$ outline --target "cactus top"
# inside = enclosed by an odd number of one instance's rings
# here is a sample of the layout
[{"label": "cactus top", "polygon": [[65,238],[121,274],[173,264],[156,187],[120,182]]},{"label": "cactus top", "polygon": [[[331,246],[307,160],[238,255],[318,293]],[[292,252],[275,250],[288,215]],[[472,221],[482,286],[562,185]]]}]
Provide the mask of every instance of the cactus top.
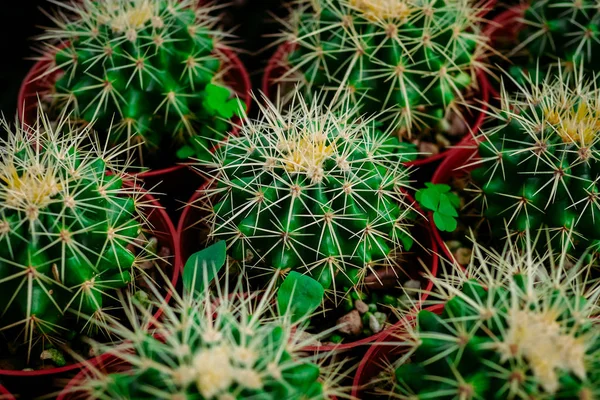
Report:
[{"label": "cactus top", "polygon": [[473,260],[465,272],[458,268],[433,280],[438,294],[446,303],[440,315],[425,310],[418,313],[417,326],[411,334],[412,353],[400,361],[400,365],[396,371],[396,391],[406,395],[411,393],[443,399],[460,397],[466,399],[484,398],[489,399],[591,399],[597,397],[600,383],[600,331],[595,320],[598,315],[598,285],[585,279],[588,266],[580,262],[568,270],[565,251],[561,253],[558,262],[554,264],[555,254],[551,248],[541,253],[510,244],[500,253],[488,250],[475,244]]},{"label": "cactus top", "polygon": [[498,235],[503,235],[504,219],[513,232],[523,232],[529,227],[532,231],[545,226],[558,241],[564,241],[568,238],[570,247],[576,247],[580,253],[600,238],[600,232],[594,224],[598,200],[597,180],[600,175],[600,146],[600,93],[593,83],[580,73],[560,75],[548,74],[542,81],[528,76],[515,94],[509,95],[503,90],[502,107],[495,110],[495,118],[488,129],[483,132],[485,139],[479,146],[480,164],[471,174],[480,196],[483,216],[492,222],[493,230]]},{"label": "cactus top", "polygon": [[442,122],[450,109],[459,113],[458,104],[464,101],[465,87],[475,86],[476,70],[483,63],[481,56],[486,48],[486,39],[480,32],[479,9],[466,0],[438,0],[434,1],[404,0],[315,0],[299,2],[281,38],[296,45],[289,57],[291,68],[283,78],[288,79],[300,73],[302,82],[314,93],[326,88],[330,93],[349,92],[361,107],[361,112],[377,113],[382,121],[392,124],[402,133],[410,133],[419,129],[444,127]]},{"label": "cactus top", "polygon": [[124,186],[122,168],[113,162],[120,149],[104,151],[100,142],[89,143],[90,129],[75,129],[65,120],[58,121],[54,127],[42,113],[33,127],[19,126],[13,129],[5,121],[2,127],[8,131],[8,139],[0,139],[0,322],[0,330],[10,342],[18,340],[28,347],[28,361],[34,347],[61,342],[79,332],[91,328],[88,319],[102,319],[106,310],[111,307],[111,289],[125,287],[134,279],[136,266],[148,257],[148,241],[141,236],[141,202],[139,189]]},{"label": "cactus top", "polygon": [[[228,89],[219,85],[222,55],[217,45],[225,40],[228,35],[217,28],[218,19],[209,15],[213,7],[197,7],[197,2],[192,0],[109,0],[101,1],[86,0],[58,5],[65,10],[53,19],[54,26],[41,35],[47,53],[54,56],[54,65],[50,71],[62,71],[50,96],[57,112],[62,111],[78,121],[93,122],[98,131],[105,133],[110,129],[110,143],[144,144],[135,150],[136,164],[154,166],[171,162],[176,155],[183,158],[206,151],[195,141],[224,136],[229,128],[229,119],[241,111],[239,101],[230,99],[232,92]],[[171,152],[165,158],[165,149]]]},{"label": "cactus top", "polygon": [[157,326],[149,331],[143,329],[148,323],[146,309],[147,305],[134,298],[125,300],[129,308],[129,324],[114,320],[107,321],[106,328],[124,343],[116,347],[96,342],[95,347],[100,354],[108,352],[123,359],[129,365],[125,372],[91,370],[87,379],[78,382],[74,390],[87,392],[90,398],[148,399],[165,398],[193,398],[201,400],[263,399],[300,399],[327,400],[329,396],[340,393],[339,380],[345,375],[337,371],[336,377],[332,374],[338,363],[329,366],[321,365],[321,357],[300,352],[304,343],[300,334],[304,328],[291,324],[290,315],[283,310],[280,316],[272,306],[273,294],[272,289],[262,297],[256,292],[246,295],[239,284],[234,288],[226,288],[217,295],[202,293],[196,296],[177,294],[173,287],[174,297],[170,302],[160,299],[155,302],[166,312]]},{"label": "cactus top", "polygon": [[335,110],[325,108],[316,101],[308,105],[298,92],[292,108],[284,112],[272,103],[262,106],[260,119],[246,122],[239,137],[230,139],[214,154],[213,170],[217,185],[204,191],[203,201],[208,201],[212,210],[209,220],[213,237],[227,240],[232,258],[260,268],[297,269],[319,278],[324,287],[329,288],[336,276],[354,281],[376,265],[393,263],[395,251],[411,249],[412,241],[410,227],[415,218],[415,211],[402,189],[408,186],[409,171],[401,163],[415,158],[414,146],[400,143],[397,139],[376,129],[373,119],[353,120],[354,109],[342,101]]}]

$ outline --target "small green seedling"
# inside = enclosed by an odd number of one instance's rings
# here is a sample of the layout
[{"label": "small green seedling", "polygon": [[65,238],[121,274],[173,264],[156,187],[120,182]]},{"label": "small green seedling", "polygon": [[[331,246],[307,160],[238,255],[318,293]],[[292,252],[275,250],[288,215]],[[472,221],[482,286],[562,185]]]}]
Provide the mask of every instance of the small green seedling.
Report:
[{"label": "small green seedling", "polygon": [[291,271],[286,278],[279,289],[277,299],[279,310],[282,314],[290,312],[292,315],[292,321],[295,322],[302,319],[306,319],[313,312],[322,304],[324,295],[324,289],[320,283],[312,278],[294,271]]},{"label": "small green seedling", "polygon": [[202,293],[209,285],[221,269],[226,264],[226,246],[225,241],[219,241],[214,244],[190,256],[185,265],[183,276],[183,281],[186,291],[191,292]]},{"label": "small green seedling", "polygon": [[436,227],[442,231],[453,232],[457,227],[457,220],[458,214],[457,210],[460,205],[460,198],[454,193],[450,192],[451,186],[444,184],[435,184],[427,181],[426,188],[421,189],[416,192],[416,201],[424,208],[433,212],[433,216]]}]

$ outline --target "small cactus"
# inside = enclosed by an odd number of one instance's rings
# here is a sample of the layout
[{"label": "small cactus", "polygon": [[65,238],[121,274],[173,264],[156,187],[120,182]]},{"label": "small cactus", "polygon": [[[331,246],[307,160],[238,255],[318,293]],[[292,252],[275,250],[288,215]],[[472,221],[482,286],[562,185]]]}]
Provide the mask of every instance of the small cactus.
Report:
[{"label": "small cactus", "polygon": [[543,67],[554,65],[561,65],[566,68],[572,68],[574,64],[581,65],[592,71],[600,71],[597,66],[600,61],[600,13],[597,3],[593,1],[579,1],[541,0],[531,2],[527,6],[521,20],[524,26],[518,34],[520,44],[513,50],[513,54],[524,51],[527,58],[524,62],[526,67],[534,70],[537,64]]},{"label": "small cactus", "polygon": [[99,141],[89,145],[90,128],[74,129],[67,120],[59,120],[54,127],[44,114],[40,113],[34,126],[11,126],[3,119],[2,128],[8,131],[8,138],[0,141],[0,331],[7,339],[5,343],[10,346],[27,346],[26,363],[35,361],[34,353],[45,359],[60,360],[60,356],[53,355],[56,350],[43,351],[48,347],[58,346],[81,332],[88,332],[92,328],[88,319],[78,315],[87,314],[93,319],[103,319],[108,309],[114,306],[115,289],[130,287],[136,277],[136,266],[151,259],[151,243],[141,232],[143,202],[138,189],[123,184],[122,168],[113,162],[120,149],[104,151]]},{"label": "small cactus", "polygon": [[555,247],[568,246],[571,252],[580,254],[591,245],[597,245],[600,235],[595,223],[595,217],[599,202],[597,181],[600,176],[599,152],[600,112],[600,93],[591,80],[587,80],[581,70],[576,74],[563,75],[560,69],[557,75],[550,74],[541,80],[539,74],[523,75],[526,83],[518,85],[519,91],[511,96],[503,89],[502,106],[493,112],[493,125],[483,132],[483,140],[479,146],[480,164],[472,171],[471,176],[476,187],[475,192],[483,216],[490,224],[493,236],[501,237],[506,233],[503,229],[505,220],[512,234],[521,234],[527,230],[547,229],[555,241]]},{"label": "small cactus", "polygon": [[397,253],[410,250],[414,242],[411,228],[417,219],[417,212],[404,191],[409,185],[409,169],[401,164],[416,157],[414,146],[400,143],[398,139],[378,130],[373,119],[354,120],[355,109],[345,101],[330,110],[317,101],[308,104],[297,91],[291,110],[283,111],[266,99],[258,120],[250,120],[244,123],[239,137],[231,138],[215,152],[212,164],[203,164],[215,178],[215,185],[203,190],[200,201],[209,211],[210,238],[227,240],[230,257],[246,265],[248,274],[257,277],[271,269],[283,273],[294,270],[317,279],[326,290],[348,290],[358,285],[368,272],[374,271],[376,266],[391,266],[395,264]]},{"label": "small cactus", "polygon": [[[274,306],[273,280],[265,292],[244,293],[240,279],[230,288],[228,282],[221,282],[211,290],[179,294],[172,288],[174,296],[169,302],[160,296],[151,303],[165,311],[161,321],[155,321],[147,310],[148,305],[130,297],[122,299],[129,318],[128,322],[109,320],[104,326],[123,343],[116,347],[100,343],[92,344],[98,353],[113,355],[122,360],[121,371],[108,369],[104,371],[91,367],[86,377],[68,389],[80,398],[135,399],[142,400],[155,398],[214,400],[237,399],[294,399],[327,400],[336,395],[343,395],[345,389],[338,384],[345,375],[339,362],[325,365],[323,356],[300,352],[305,344],[303,319],[293,323],[290,313],[283,309],[280,314]],[[155,328],[146,329],[152,322]]]},{"label": "small cactus", "polygon": [[520,244],[509,241],[502,252],[489,250],[475,243],[474,256],[466,271],[454,266],[449,273],[432,278],[438,303],[444,301],[443,310],[439,314],[424,309],[418,313],[415,329],[409,329],[408,351],[396,364],[392,379],[394,387],[389,396],[400,399],[426,398],[447,399],[591,399],[600,395],[600,332],[595,321],[598,315],[598,287],[594,284],[590,289],[585,278],[588,266],[581,261],[569,269],[566,252],[562,252],[558,262],[554,262],[555,249],[550,246],[543,252],[537,252],[526,234],[529,245],[524,250]]},{"label": "small cactus", "polygon": [[485,49],[486,38],[480,32],[480,9],[469,0],[399,1],[391,0],[300,0],[282,34],[282,40],[292,43],[296,49],[287,57],[292,69],[281,79],[295,79],[298,74],[308,91],[314,93],[324,88],[335,97],[342,93],[350,93],[362,112],[379,114],[380,119],[393,127],[400,136],[411,138],[429,129],[437,132],[451,130],[450,118],[452,113],[462,115],[458,105],[464,101],[467,88],[476,86],[476,69],[483,66],[480,59]]},{"label": "small cactus", "polygon": [[230,119],[242,111],[242,106],[229,89],[219,84],[223,59],[218,46],[228,35],[216,27],[219,20],[209,15],[216,6],[197,7],[197,0],[84,0],[56,4],[64,10],[53,19],[55,27],[49,28],[41,36],[46,54],[54,55],[54,66],[48,73],[60,70],[64,72],[56,82],[51,99],[56,112],[63,111],[79,122],[94,122],[95,129],[105,133],[110,129],[110,144],[126,143],[132,149],[134,144],[144,144],[137,147],[136,164],[144,166],[164,164],[166,159],[171,162],[177,157],[202,156],[207,152],[206,142],[202,143],[202,137],[223,138],[231,127]]}]

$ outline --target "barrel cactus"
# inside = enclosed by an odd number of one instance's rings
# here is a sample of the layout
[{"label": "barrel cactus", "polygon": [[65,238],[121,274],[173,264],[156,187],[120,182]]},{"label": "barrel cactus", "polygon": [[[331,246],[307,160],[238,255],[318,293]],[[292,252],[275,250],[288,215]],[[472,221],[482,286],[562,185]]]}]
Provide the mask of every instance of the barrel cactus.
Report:
[{"label": "barrel cactus", "polygon": [[378,113],[381,120],[395,127],[395,134],[412,139],[413,135],[423,135],[427,132],[446,132],[452,129],[451,117],[464,114],[458,106],[464,102],[467,89],[477,85],[476,69],[483,66],[482,55],[485,49],[486,38],[482,35],[479,24],[481,11],[470,0],[402,1],[362,0],[304,0],[293,12],[281,39],[295,46],[287,60],[292,67],[282,79],[297,79],[298,72],[309,93],[327,88],[333,97],[343,92],[350,92],[363,113]]},{"label": "barrel cactus", "polygon": [[[33,127],[17,125],[13,128],[3,120],[2,127],[8,131],[8,139],[0,139],[0,332],[5,338],[4,343],[27,361],[23,364],[40,365],[39,356],[46,357],[80,332],[87,334],[94,329],[89,320],[102,320],[114,305],[115,289],[133,287],[137,266],[151,260],[154,244],[142,234],[141,227],[143,203],[138,189],[124,184],[122,170],[113,160],[118,151],[104,151],[101,144],[89,145],[90,128],[74,129],[65,119],[52,126],[45,115],[41,114]],[[58,356],[50,359],[59,365],[65,362]],[[0,353],[7,351],[1,345]],[[51,353],[43,352],[52,347]]]},{"label": "barrel cactus", "polygon": [[172,161],[177,157],[201,156],[208,151],[205,138],[224,138],[231,126],[231,118],[242,111],[242,106],[231,90],[219,83],[224,57],[219,46],[228,35],[217,28],[218,19],[209,15],[213,8],[197,6],[197,0],[82,0],[56,4],[62,8],[61,13],[53,19],[55,26],[46,30],[39,38],[44,41],[45,54],[54,55],[54,65],[50,71],[62,70],[63,74],[56,82],[51,97],[54,110],[63,111],[76,121],[87,123],[94,121],[96,130],[107,133],[110,128],[110,140],[112,144],[126,143],[134,150],[138,165],[155,167]]},{"label": "barrel cactus", "polygon": [[529,67],[534,68],[538,62],[543,66],[560,64],[572,67],[574,63],[581,65],[590,70],[598,71],[597,65],[600,61],[600,56],[595,56],[600,48],[600,14],[597,4],[593,1],[574,1],[543,0],[530,2],[525,9],[522,21],[524,25],[518,35],[520,43],[512,52],[518,53],[524,50],[526,57],[524,61]]},{"label": "barrel cactus", "polygon": [[230,256],[247,267],[246,271],[252,276],[259,276],[270,270],[282,273],[292,270],[311,275],[327,289],[348,289],[356,286],[368,272],[378,267],[393,267],[400,252],[410,250],[414,242],[411,229],[417,219],[417,212],[404,191],[409,185],[409,169],[401,163],[415,159],[416,153],[413,145],[402,143],[387,133],[378,130],[373,119],[353,120],[356,111],[346,99],[329,109],[317,101],[307,103],[297,91],[292,109],[284,110],[268,101],[261,107],[259,119],[244,123],[239,137],[231,138],[214,153],[213,162],[201,165],[204,170],[209,169],[216,183],[203,190],[200,199],[209,212],[210,238],[227,240]]},{"label": "barrel cactus", "polygon": [[599,152],[600,106],[600,93],[591,81],[587,81],[581,70],[576,74],[565,76],[560,71],[556,74],[551,74],[542,79],[537,74],[523,75],[525,84],[519,85],[519,92],[510,96],[503,90],[502,106],[494,111],[494,119],[491,126],[483,132],[483,140],[479,146],[480,164],[471,173],[483,217],[490,223],[493,237],[503,237],[505,223],[509,226],[511,234],[521,234],[527,229],[533,230],[546,229],[555,240],[555,246],[566,245],[573,254],[582,252],[592,245],[597,245],[600,233],[595,223],[598,195],[597,181],[600,176]]},{"label": "barrel cactus", "polygon": [[100,343],[93,344],[99,353],[113,355],[122,361],[121,365],[113,362],[106,369],[90,368],[86,377],[68,389],[79,398],[98,399],[155,399],[159,398],[211,400],[242,399],[296,399],[327,400],[346,391],[338,384],[345,375],[336,361],[325,366],[323,356],[302,353],[304,324],[302,319],[294,323],[284,308],[280,314],[274,306],[272,284],[266,292],[244,294],[238,281],[234,288],[226,286],[221,290],[205,291],[192,295],[186,291],[181,296],[172,288],[174,297],[170,302],[161,297],[150,302],[164,310],[164,317],[150,330],[145,329],[150,323],[147,302],[133,297],[123,299],[129,318],[127,322],[113,319],[104,324],[123,344],[115,347]]},{"label": "barrel cactus", "polygon": [[554,263],[555,250],[549,246],[542,252],[536,252],[533,245],[523,250],[520,244],[511,243],[500,253],[475,244],[474,256],[466,271],[458,268],[439,278],[432,277],[440,300],[445,303],[440,313],[422,309],[418,314],[415,328],[410,330],[409,352],[400,359],[393,374],[393,398],[480,399],[592,399],[600,395],[600,330],[597,325],[597,286],[584,278],[589,265],[579,262],[573,266],[567,259],[567,254],[562,252],[558,262]]}]

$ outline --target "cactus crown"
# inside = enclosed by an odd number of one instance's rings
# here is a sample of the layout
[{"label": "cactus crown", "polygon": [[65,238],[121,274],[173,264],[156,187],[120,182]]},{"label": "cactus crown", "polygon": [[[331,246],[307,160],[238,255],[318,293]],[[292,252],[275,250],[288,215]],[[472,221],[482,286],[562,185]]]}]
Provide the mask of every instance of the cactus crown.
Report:
[{"label": "cactus crown", "polygon": [[88,319],[77,317],[76,313],[85,313],[96,319],[103,319],[114,298],[113,289],[127,287],[134,278],[137,264],[151,259],[148,239],[141,235],[141,211],[144,206],[139,190],[132,186],[124,186],[122,168],[114,160],[119,154],[120,149],[105,151],[99,142],[89,143],[90,128],[74,129],[67,120],[59,120],[54,127],[42,112],[33,127],[18,125],[14,129],[4,120],[1,126],[8,131],[8,138],[0,141],[0,332],[8,338],[7,343],[24,345],[28,347],[27,363],[35,350],[63,343],[78,332],[91,329]]},{"label": "cactus crown", "polygon": [[[558,75],[548,74],[542,81],[536,76],[525,75],[524,84],[518,84],[518,94],[508,96],[504,88],[502,106],[494,112],[498,125],[483,132],[486,140],[479,145],[480,164],[471,174],[482,209],[482,215],[489,220],[491,226],[503,226],[502,219],[506,220],[513,233],[522,233],[528,228],[532,230],[547,228],[555,238],[557,247],[569,237],[569,245],[582,253],[590,244],[595,245],[600,236],[594,226],[598,200],[597,180],[600,175],[599,153],[600,109],[600,93],[591,80],[587,80],[581,71],[565,77],[560,70]],[[500,236],[506,233],[494,228],[492,232]]]},{"label": "cactus crown", "polygon": [[292,67],[283,78],[298,79],[298,73],[309,90],[326,88],[337,95],[349,92],[361,106],[361,112],[380,113],[379,118],[398,128],[400,133],[409,135],[416,130],[442,123],[450,110],[460,112],[456,106],[462,101],[465,88],[474,84],[477,67],[483,66],[478,59],[484,51],[486,39],[480,32],[478,15],[481,11],[468,0],[307,0],[298,2],[281,40],[291,42],[295,47],[288,60]]},{"label": "cactus crown", "polygon": [[395,397],[409,399],[411,395],[430,396],[441,399],[460,398],[467,399],[484,398],[513,399],[549,398],[591,399],[597,397],[600,383],[600,331],[596,325],[598,292],[597,285],[588,290],[587,266],[581,262],[569,269],[565,251],[555,263],[555,251],[549,246],[545,252],[532,251],[533,244],[524,250],[521,245],[509,241],[502,252],[487,250],[476,243],[470,265],[464,270],[455,266],[450,271],[432,279],[436,288],[432,294],[445,303],[440,314],[425,310],[419,312],[415,329],[410,331],[409,352],[400,361],[395,372]]},{"label": "cactus crown", "polygon": [[250,273],[272,268],[282,273],[292,270],[310,274],[327,289],[349,290],[377,265],[392,265],[395,261],[396,252],[409,250],[414,242],[410,229],[416,217],[416,211],[403,190],[408,187],[409,170],[401,163],[415,158],[414,146],[400,143],[397,139],[377,130],[373,119],[354,120],[355,109],[344,100],[336,109],[327,109],[317,101],[309,104],[297,91],[291,109],[284,111],[269,102],[262,106],[260,119],[245,122],[240,137],[231,138],[215,153],[211,176],[215,176],[216,184],[204,190],[201,203],[210,209],[208,221],[211,227],[210,237],[227,240],[230,256],[246,264]]},{"label": "cactus crown", "polygon": [[530,58],[530,64],[535,65],[536,59],[541,59],[544,64],[553,64],[557,63],[572,67],[574,63],[582,65],[593,70],[598,70],[594,67],[600,60],[597,49],[600,23],[600,15],[597,3],[593,1],[573,1],[540,0],[530,3],[525,10],[523,21],[524,27],[519,33],[520,44],[514,49],[513,54],[526,49]]},{"label": "cactus crown", "polygon": [[[138,164],[156,163],[164,159],[164,149],[172,149],[171,162],[176,152],[182,158],[201,153],[204,149],[196,142],[199,136],[222,138],[230,126],[228,120],[241,111],[238,99],[230,100],[230,89],[213,84],[220,80],[223,55],[218,47],[228,35],[216,27],[218,19],[209,15],[217,6],[196,7],[196,0],[111,0],[103,1],[85,0],[68,3],[56,2],[64,11],[51,18],[56,27],[49,28],[39,38],[44,41],[44,54],[54,57],[54,62],[48,74],[59,70],[65,72],[56,82],[52,96],[54,106],[72,115],[77,121],[94,122],[96,129],[106,131],[114,125],[110,139],[111,143],[145,144],[138,148]],[[161,156],[154,154],[160,149]]]},{"label": "cactus crown", "polygon": [[[301,353],[301,348],[307,344],[302,340],[303,320],[299,321],[300,325],[293,324],[289,313],[283,310],[279,314],[273,306],[273,280],[266,291],[247,294],[243,291],[242,279],[238,279],[234,287],[229,287],[229,282],[221,283],[213,291],[207,290],[201,293],[180,295],[172,288],[174,296],[169,303],[154,290],[157,299],[151,302],[162,308],[164,316],[157,322],[148,311],[147,299],[144,303],[131,296],[123,300],[129,321],[127,325],[115,319],[107,321],[106,328],[123,341],[117,347],[94,343],[99,352],[111,354],[125,362],[124,372],[99,370],[90,366],[89,376],[70,389],[74,392],[85,392],[88,398],[106,399],[125,398],[145,399],[166,398],[185,399],[191,396],[202,400],[248,398],[275,399],[302,399],[325,400],[334,395],[344,395],[338,383],[344,376],[339,363],[321,365],[325,359],[321,356]],[[149,323],[153,323],[154,329],[145,330]]]}]

